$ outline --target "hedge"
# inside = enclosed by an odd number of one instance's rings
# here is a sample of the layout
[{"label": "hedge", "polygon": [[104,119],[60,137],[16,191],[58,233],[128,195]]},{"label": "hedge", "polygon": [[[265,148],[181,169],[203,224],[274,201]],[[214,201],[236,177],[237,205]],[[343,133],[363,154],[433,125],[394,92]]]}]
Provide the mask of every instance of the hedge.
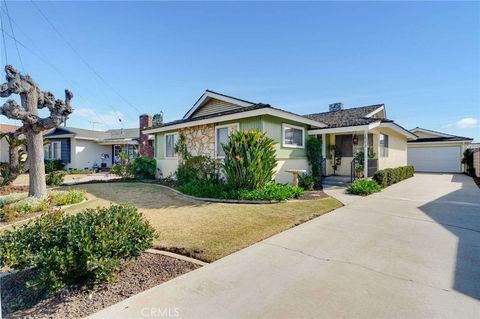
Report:
[{"label": "hedge", "polygon": [[399,182],[403,180],[414,176],[414,167],[411,165],[404,166],[395,168],[389,168],[382,170],[377,171],[372,178],[383,188],[387,187],[391,185]]}]

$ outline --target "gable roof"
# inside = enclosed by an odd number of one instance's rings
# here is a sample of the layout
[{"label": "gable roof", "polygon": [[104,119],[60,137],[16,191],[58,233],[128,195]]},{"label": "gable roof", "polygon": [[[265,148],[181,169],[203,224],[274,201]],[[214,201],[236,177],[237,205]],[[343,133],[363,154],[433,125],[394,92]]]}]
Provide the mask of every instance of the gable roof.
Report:
[{"label": "gable roof", "polygon": [[201,107],[207,103],[212,99],[214,99],[228,103],[238,106],[239,109],[252,106],[256,104],[262,104],[260,103],[256,103],[241,99],[231,96],[220,93],[207,89],[183,117],[183,119],[187,119],[192,117]]},{"label": "gable roof", "polygon": [[365,125],[375,122],[380,119],[371,117],[376,113],[384,109],[384,104],[376,104],[373,105],[344,109],[336,111],[323,112],[304,115],[306,117],[314,120],[320,122],[327,124],[331,128],[352,126]]},{"label": "gable roof", "polygon": [[418,132],[425,132],[429,134],[436,136],[434,137],[419,137],[415,140],[411,141],[408,142],[410,143],[419,143],[424,142],[422,143],[433,142],[449,142],[464,141],[469,142],[473,141],[473,138],[458,136],[441,132],[422,128],[418,127],[414,128],[409,131],[413,133]]}]

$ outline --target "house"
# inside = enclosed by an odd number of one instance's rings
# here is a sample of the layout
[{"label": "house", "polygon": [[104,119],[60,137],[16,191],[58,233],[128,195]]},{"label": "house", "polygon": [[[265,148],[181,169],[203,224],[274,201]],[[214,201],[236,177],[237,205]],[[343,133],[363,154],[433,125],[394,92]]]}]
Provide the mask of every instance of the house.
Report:
[{"label": "house", "polygon": [[[221,144],[226,143],[231,132],[238,130],[259,129],[276,141],[276,151],[278,163],[275,180],[282,183],[291,182],[291,175],[285,171],[291,169],[309,169],[306,153],[306,142],[309,134],[322,139],[322,153],[325,158],[326,175],[338,174],[350,176],[353,157],[356,151],[360,149],[367,150],[373,156],[364,167],[364,174],[371,176],[376,169],[407,165],[407,139],[416,139],[415,135],[387,118],[384,104],[346,109],[340,104],[331,105],[331,111],[306,115],[300,115],[265,104],[252,102],[212,91],[207,90],[195,103],[181,119],[146,129],[142,132],[155,135],[155,156],[159,173],[164,177],[173,175],[178,166],[178,158],[174,148],[180,134],[185,135],[188,151],[193,155],[205,155],[214,158],[222,159],[224,155]],[[333,158],[332,146],[336,146],[337,151],[336,158],[342,157],[340,161]],[[338,163],[335,173],[332,167],[334,160]]]},{"label": "house", "polygon": [[104,168],[109,168],[113,164],[119,161],[119,153],[126,153],[132,157],[143,156],[153,156],[153,139],[146,135],[141,133],[140,129],[145,128],[152,125],[152,118],[146,114],[140,116],[140,128],[111,129],[106,131],[100,131],[69,127],[58,127],[45,134],[44,137],[49,143],[44,146],[46,160],[60,160],[65,163],[67,169],[91,169],[95,167]]},{"label": "house", "polygon": [[[3,139],[0,139],[0,163],[9,161],[9,146],[5,138],[1,138]],[[5,124],[0,123],[0,133],[12,133],[16,131],[16,130],[20,127],[15,125]]]},{"label": "house", "polygon": [[419,137],[415,140],[408,141],[408,163],[414,166],[416,171],[423,172],[437,172],[460,173],[465,170],[461,162],[464,151],[474,139],[471,138],[453,135],[427,129],[416,127],[410,131]]}]

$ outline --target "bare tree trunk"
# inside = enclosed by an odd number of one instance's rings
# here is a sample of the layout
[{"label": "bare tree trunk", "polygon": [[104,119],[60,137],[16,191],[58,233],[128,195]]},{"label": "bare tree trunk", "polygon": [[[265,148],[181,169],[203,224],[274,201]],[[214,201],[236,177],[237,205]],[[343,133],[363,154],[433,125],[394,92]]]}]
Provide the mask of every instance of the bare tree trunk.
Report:
[{"label": "bare tree trunk", "polygon": [[44,155],[43,140],[43,133],[35,133],[27,130],[26,136],[29,162],[31,163],[35,163],[34,165],[30,165],[29,172],[29,196],[42,197],[47,196],[47,191],[45,173]]}]

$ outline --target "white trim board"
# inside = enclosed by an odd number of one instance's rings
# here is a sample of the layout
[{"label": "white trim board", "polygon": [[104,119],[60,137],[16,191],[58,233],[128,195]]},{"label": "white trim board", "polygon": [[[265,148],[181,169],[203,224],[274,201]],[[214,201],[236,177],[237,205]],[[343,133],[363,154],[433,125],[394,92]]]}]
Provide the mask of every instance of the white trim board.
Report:
[{"label": "white trim board", "polygon": [[166,126],[144,130],[143,133],[147,134],[151,134],[173,130],[177,130],[181,128],[201,125],[240,119],[257,116],[264,115],[270,115],[285,119],[290,120],[304,124],[310,125],[314,127],[326,127],[327,125],[323,123],[312,120],[299,115],[294,114],[281,110],[268,107],[264,108],[236,113],[228,115],[219,116],[206,119],[181,123],[174,125]]}]

